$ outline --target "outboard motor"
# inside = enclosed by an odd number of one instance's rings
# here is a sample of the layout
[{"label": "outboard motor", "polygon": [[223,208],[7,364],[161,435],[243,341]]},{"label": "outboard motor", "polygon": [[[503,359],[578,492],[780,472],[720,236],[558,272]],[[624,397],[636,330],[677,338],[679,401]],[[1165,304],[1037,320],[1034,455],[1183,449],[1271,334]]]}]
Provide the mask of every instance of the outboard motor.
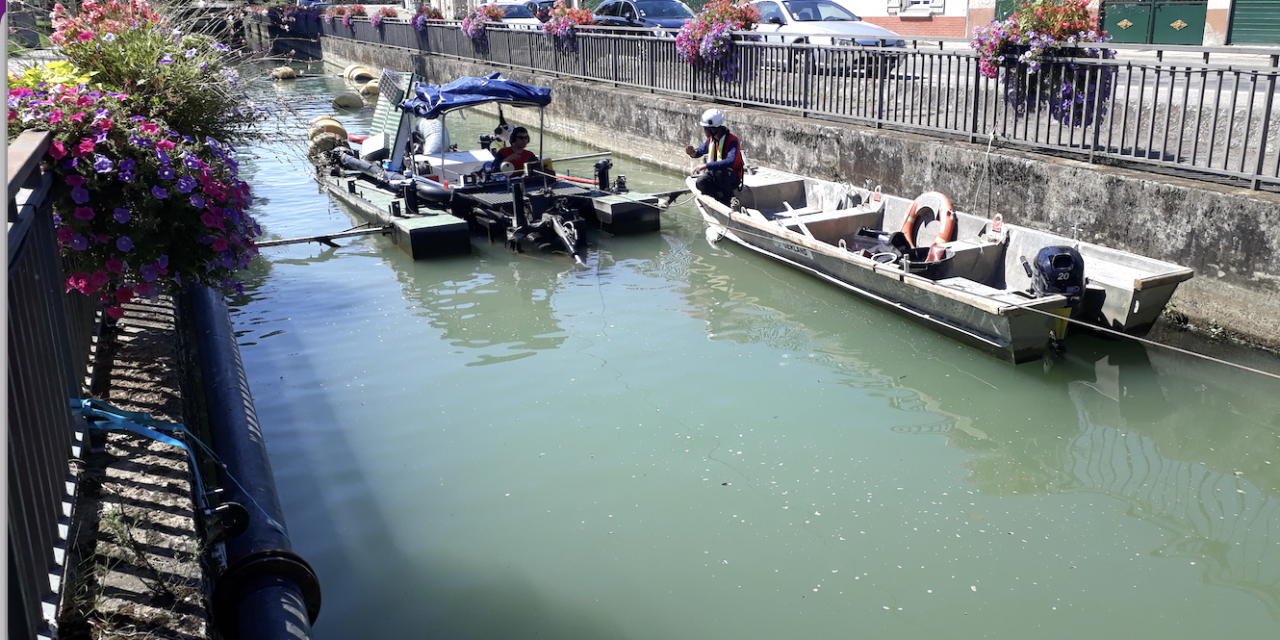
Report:
[{"label": "outboard motor", "polygon": [[1075,248],[1067,246],[1050,246],[1040,250],[1034,261],[1034,272],[1024,256],[1022,262],[1024,269],[1032,280],[1032,290],[1037,297],[1056,294],[1068,297],[1074,305],[1084,293],[1084,262],[1080,254]]}]

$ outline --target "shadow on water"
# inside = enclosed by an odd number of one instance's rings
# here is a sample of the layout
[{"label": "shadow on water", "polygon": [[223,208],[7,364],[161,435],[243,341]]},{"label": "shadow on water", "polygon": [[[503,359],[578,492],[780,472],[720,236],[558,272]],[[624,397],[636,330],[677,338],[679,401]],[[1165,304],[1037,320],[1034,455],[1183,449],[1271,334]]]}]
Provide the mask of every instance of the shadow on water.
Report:
[{"label": "shadow on water", "polygon": [[[290,522],[307,522],[305,535],[292,526],[296,550],[314,564],[326,594],[342,593],[342,598],[327,597],[315,629],[317,638],[393,637],[405,638],[503,638],[533,634],[541,637],[592,640],[603,637],[623,637],[605,620],[593,619],[591,614],[542,597],[527,577],[504,567],[471,565],[454,560],[446,549],[434,548],[428,539],[411,548],[404,547],[405,532],[391,531],[374,489],[348,439],[354,432],[343,428],[324,391],[283,390],[289,380],[322,380],[325,376],[309,358],[308,348],[297,339],[298,332],[285,328],[263,343],[285,357],[253,357],[252,386],[257,396],[272,395],[271,402],[259,402],[261,421],[273,431],[272,455],[289,462],[275,467]],[[318,499],[306,504],[289,499],[290,488]],[[243,325],[245,310],[233,308],[233,321]],[[334,492],[320,494],[303,488],[336,487]],[[388,580],[395,582],[396,590],[387,589]]]}]

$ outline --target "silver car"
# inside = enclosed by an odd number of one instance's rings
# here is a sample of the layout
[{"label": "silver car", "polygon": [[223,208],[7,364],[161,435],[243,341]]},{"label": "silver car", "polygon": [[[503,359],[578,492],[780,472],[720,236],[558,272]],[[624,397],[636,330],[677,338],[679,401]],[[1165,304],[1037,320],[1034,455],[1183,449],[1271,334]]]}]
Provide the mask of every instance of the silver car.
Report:
[{"label": "silver car", "polygon": [[828,45],[836,47],[875,47],[889,50],[883,53],[877,51],[862,55],[851,52],[801,51],[788,57],[788,67],[794,69],[800,61],[807,61],[810,68],[826,71],[863,70],[875,72],[892,70],[905,50],[906,43],[898,34],[879,26],[868,23],[831,0],[758,0],[752,3],[761,16],[757,29],[767,42]]}]

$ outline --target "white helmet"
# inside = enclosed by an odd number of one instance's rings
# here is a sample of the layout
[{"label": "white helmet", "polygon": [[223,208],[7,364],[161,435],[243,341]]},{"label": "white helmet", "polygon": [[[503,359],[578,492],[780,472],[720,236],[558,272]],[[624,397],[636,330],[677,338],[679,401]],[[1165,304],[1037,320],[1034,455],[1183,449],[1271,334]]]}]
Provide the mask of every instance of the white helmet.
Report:
[{"label": "white helmet", "polygon": [[721,127],[724,123],[724,114],[717,109],[708,109],[703,114],[700,123],[701,127]]}]

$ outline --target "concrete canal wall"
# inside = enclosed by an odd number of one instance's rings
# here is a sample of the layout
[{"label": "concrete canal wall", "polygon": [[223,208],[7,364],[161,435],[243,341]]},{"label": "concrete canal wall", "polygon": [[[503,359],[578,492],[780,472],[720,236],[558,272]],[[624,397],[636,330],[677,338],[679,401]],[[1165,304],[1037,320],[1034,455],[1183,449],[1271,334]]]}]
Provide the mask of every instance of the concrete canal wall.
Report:
[{"label": "concrete canal wall", "polygon": [[[1280,348],[1280,240],[1280,195],[1199,181],[988,146],[718,104],[742,141],[749,165],[770,166],[816,177],[882,185],[884,192],[907,196],[935,190],[949,195],[957,209],[983,215],[1002,213],[1008,222],[1050,231],[1192,267],[1197,277],[1181,286],[1173,304],[1199,328],[1220,328],[1267,347]],[[554,99],[547,111],[548,129],[555,133],[682,173],[692,165],[681,149],[699,140],[698,116],[712,104],[596,83],[504,70],[513,79],[552,88]],[[411,54],[403,49],[322,37],[325,60],[339,66],[356,62],[373,67],[415,71],[434,82],[447,82],[459,76],[490,74],[495,68],[448,58]],[[507,113],[510,121],[524,115]]]}]

